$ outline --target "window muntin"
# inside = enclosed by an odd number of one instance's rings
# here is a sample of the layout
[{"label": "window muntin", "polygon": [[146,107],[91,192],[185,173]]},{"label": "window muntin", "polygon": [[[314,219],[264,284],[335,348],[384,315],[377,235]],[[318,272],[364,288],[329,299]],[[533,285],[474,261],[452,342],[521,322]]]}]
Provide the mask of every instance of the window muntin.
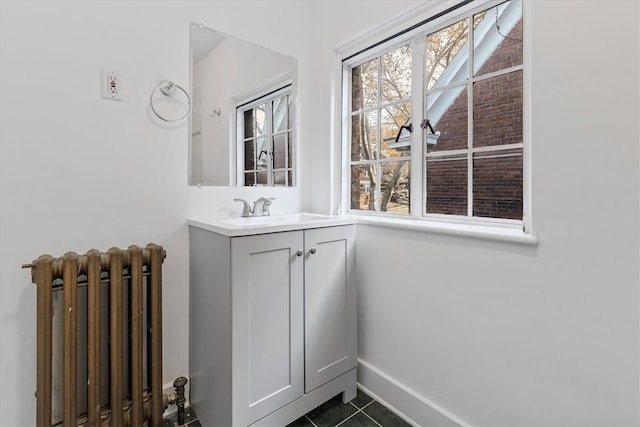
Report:
[{"label": "window muntin", "polygon": [[293,186],[293,178],[294,172],[292,147],[293,143],[292,116],[292,97],[291,86],[287,86],[236,108],[241,134],[237,136],[240,141],[241,154],[244,161],[241,176],[243,186]]},{"label": "window muntin", "polygon": [[[426,76],[435,82],[430,89],[428,83],[425,98],[425,115],[439,136],[435,145],[425,142],[425,181],[426,195],[423,210],[428,217],[430,213],[453,215],[469,218],[491,218],[522,221],[523,215],[523,100],[522,7],[518,1],[509,1],[468,16],[457,22],[427,35]],[[449,173],[429,173],[429,167],[442,171],[442,166],[435,162],[443,156],[458,156],[461,160],[447,162]],[[466,190],[466,209],[461,208],[462,187]],[[467,176],[461,176],[462,162]],[[455,57],[445,53],[456,50]],[[433,57],[440,58],[439,62],[429,61]]]},{"label": "window muntin", "polygon": [[409,213],[409,184],[411,149],[410,145],[399,141],[397,137],[402,127],[408,123],[411,116],[411,94],[412,52],[410,44],[404,44],[356,66],[351,69],[351,137],[350,164],[351,176],[350,207],[354,210],[391,212],[405,214]]},{"label": "window muntin", "polygon": [[[406,101],[422,96],[424,118],[411,118],[409,110],[406,123],[396,124],[396,141],[385,140],[381,133],[364,140],[362,130],[381,128],[383,107],[382,84],[368,86],[365,94],[360,94],[363,76],[370,81],[382,81],[383,59],[387,52],[373,53],[364,61],[346,65],[344,70],[349,71],[351,124],[349,141],[351,145],[351,183],[349,187],[351,212],[371,213],[375,212],[400,213],[410,218],[500,222],[514,225],[523,223],[524,175],[522,2],[513,0],[465,13],[455,18],[447,16],[447,24],[426,28],[408,43],[404,42],[408,50],[414,49],[414,63],[405,67],[408,71],[407,86],[413,88],[406,94]],[[395,182],[402,185],[393,189],[393,198],[383,198],[381,171],[394,169],[380,166],[395,160],[392,156],[407,164],[399,169],[406,172],[406,178]],[[389,209],[389,201],[401,194],[403,200],[412,190],[417,197],[410,208],[408,196],[403,209]],[[420,84],[412,84],[410,73],[412,69],[425,77]],[[423,169],[410,181],[409,162],[417,170],[421,163]],[[411,138],[413,129],[422,135],[422,146]],[[389,156],[390,148],[396,150],[403,145],[402,155]],[[383,48],[390,52],[396,51],[386,43]],[[414,204],[421,202],[418,194],[422,194],[422,209]],[[486,98],[493,98],[493,103],[486,104]],[[427,45],[418,52],[415,47]],[[422,130],[417,127],[422,119]]]},{"label": "window muntin", "polygon": [[468,68],[464,66],[465,59],[464,50],[467,46],[469,38],[468,23],[468,18],[467,18],[427,35],[426,68],[426,74],[425,78],[427,91],[438,87],[466,80],[468,76]]}]

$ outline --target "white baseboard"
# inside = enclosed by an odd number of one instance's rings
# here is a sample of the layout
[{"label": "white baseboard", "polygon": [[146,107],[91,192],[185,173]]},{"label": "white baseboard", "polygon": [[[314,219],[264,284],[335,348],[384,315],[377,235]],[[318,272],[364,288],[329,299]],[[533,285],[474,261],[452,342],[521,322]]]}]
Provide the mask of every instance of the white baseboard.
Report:
[{"label": "white baseboard", "polygon": [[358,359],[358,368],[357,375],[359,387],[365,392],[412,425],[427,427],[471,427],[471,425],[452,414],[448,411],[376,368],[362,359]]}]

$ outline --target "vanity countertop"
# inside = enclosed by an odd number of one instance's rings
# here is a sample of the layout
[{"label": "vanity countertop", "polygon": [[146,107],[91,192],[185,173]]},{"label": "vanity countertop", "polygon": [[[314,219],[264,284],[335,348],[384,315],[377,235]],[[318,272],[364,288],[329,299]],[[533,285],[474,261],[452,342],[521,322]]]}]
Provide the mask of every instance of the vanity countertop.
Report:
[{"label": "vanity countertop", "polygon": [[327,215],[307,213],[264,216],[238,217],[217,217],[194,219],[188,219],[188,225],[211,231],[220,234],[231,237],[278,232],[299,230],[351,224],[357,223],[355,218],[343,215]]}]

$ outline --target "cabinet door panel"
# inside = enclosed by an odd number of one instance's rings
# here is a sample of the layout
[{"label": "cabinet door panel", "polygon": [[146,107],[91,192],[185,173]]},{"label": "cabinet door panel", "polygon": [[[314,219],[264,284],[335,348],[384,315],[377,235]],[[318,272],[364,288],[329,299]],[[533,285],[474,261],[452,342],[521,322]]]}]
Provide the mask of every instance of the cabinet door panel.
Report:
[{"label": "cabinet door panel", "polygon": [[357,362],[356,331],[355,274],[354,239],[355,235],[353,226],[343,226],[309,230],[305,231],[305,370],[306,376],[305,391],[308,392],[355,367]]},{"label": "cabinet door panel", "polygon": [[296,251],[303,247],[302,232],[289,232],[233,238],[232,243],[232,317],[234,325],[233,354],[234,414],[238,414],[238,418],[234,419],[234,425],[248,425],[288,403],[303,394],[303,362],[302,358],[303,340],[303,258],[296,256]]}]

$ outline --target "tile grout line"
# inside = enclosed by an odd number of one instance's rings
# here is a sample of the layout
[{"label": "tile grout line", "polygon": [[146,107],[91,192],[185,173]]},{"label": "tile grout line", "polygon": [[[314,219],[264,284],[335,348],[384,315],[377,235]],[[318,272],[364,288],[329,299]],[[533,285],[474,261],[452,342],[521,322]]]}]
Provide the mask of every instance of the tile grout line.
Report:
[{"label": "tile grout line", "polygon": [[307,415],[306,413],[304,416],[314,427],[318,427]]},{"label": "tile grout line", "polygon": [[372,421],[378,426],[383,427],[380,423],[376,422],[378,421],[376,420],[367,414],[366,412],[362,411],[363,414]]},{"label": "tile grout line", "polygon": [[334,426],[334,427],[338,427],[342,425],[355,416],[359,413],[361,413],[372,421],[378,426],[382,427],[378,422],[363,411],[366,407],[370,406],[375,400],[372,400],[360,408],[359,408],[354,404],[350,401],[349,403],[356,408],[356,412],[355,412]]},{"label": "tile grout line", "polygon": [[371,416],[364,411],[365,408],[372,405],[375,401],[375,399],[372,399],[372,400],[362,407],[360,410],[362,413],[363,414],[372,421],[378,426],[383,427],[380,423],[379,423]]},{"label": "tile grout line", "polygon": [[346,421],[350,419],[360,412],[362,412],[358,409],[358,410],[343,420],[341,421],[333,427],[337,427],[343,425]]},{"label": "tile grout line", "polygon": [[369,402],[361,408],[359,409],[363,410],[367,407],[371,405],[376,401],[374,400],[372,400]]},{"label": "tile grout line", "polygon": [[360,413],[361,411],[364,415],[364,416],[368,418],[372,421],[378,426],[383,427],[382,425],[371,416],[365,412],[364,411],[365,407],[366,408],[374,404],[372,403],[376,401],[377,400],[373,399],[368,403],[361,408],[360,409]]}]

